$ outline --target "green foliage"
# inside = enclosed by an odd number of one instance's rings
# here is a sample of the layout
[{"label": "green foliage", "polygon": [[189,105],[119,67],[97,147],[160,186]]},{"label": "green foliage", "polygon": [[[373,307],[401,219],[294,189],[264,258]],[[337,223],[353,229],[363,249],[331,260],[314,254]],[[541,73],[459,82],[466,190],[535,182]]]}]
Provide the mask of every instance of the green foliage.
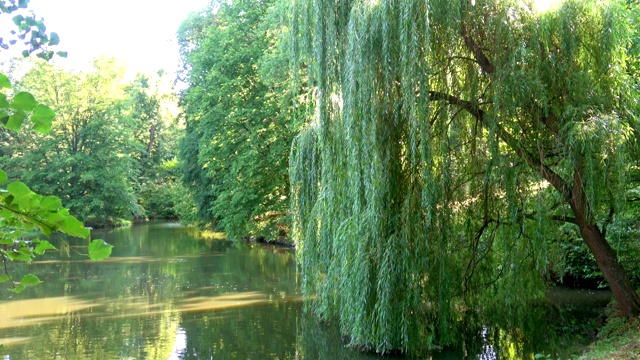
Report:
[{"label": "green foliage", "polygon": [[102,260],[108,258],[111,254],[113,246],[107,243],[102,240],[97,239],[90,242],[88,249],[91,260]]},{"label": "green foliage", "polygon": [[136,179],[136,192],[139,198],[139,203],[144,209],[145,217],[149,219],[171,219],[188,217],[188,215],[179,212],[175,205],[189,192],[176,180],[179,176],[175,167],[178,144],[184,129],[177,124],[177,99],[174,93],[172,82],[167,76],[160,72],[153,76],[139,74],[133,82],[126,88],[128,113],[134,125],[134,141],[132,149],[132,158],[136,160],[136,164],[138,175]]},{"label": "green foliage", "polygon": [[185,112],[186,134],[179,149],[184,186],[192,190],[200,221],[204,223],[212,223],[227,233],[230,238],[252,235],[273,238],[288,229],[286,218],[288,210],[288,178],[287,173],[289,145],[296,130],[292,94],[287,85],[291,77],[285,65],[288,59],[280,50],[280,39],[285,29],[279,24],[271,1],[244,0],[221,4],[219,9],[210,9],[198,14],[193,14],[182,25],[178,34],[185,70],[182,76],[188,87],[182,94],[181,103]]},{"label": "green foliage", "polygon": [[[605,233],[612,230],[612,217],[624,209],[634,151],[634,112],[638,95],[629,71],[628,43],[638,34],[629,29],[630,18],[621,3],[599,4],[589,1],[566,1],[558,10],[539,14],[520,1],[383,1],[318,0],[296,2],[292,7],[296,66],[308,69],[317,114],[293,143],[291,163],[292,214],[304,295],[315,298],[309,307],[323,319],[337,319],[351,345],[384,352],[394,349],[419,354],[435,344],[444,345],[460,340],[456,328],[457,310],[494,307],[517,315],[519,307],[543,295],[547,268],[559,262],[563,252],[556,242],[562,222],[579,223],[583,239],[608,249]],[[612,285],[625,284],[624,270],[615,268],[620,277],[611,280]],[[607,266],[617,266],[616,260],[607,251]],[[629,308],[640,305],[633,299]]]},{"label": "green foliage", "polygon": [[[8,271],[7,261],[17,261],[30,263],[36,256],[43,255],[45,251],[56,249],[51,243],[44,239],[33,238],[33,234],[49,236],[55,231],[90,240],[90,230],[81,222],[69,213],[69,209],[63,207],[60,198],[53,196],[43,196],[34,192],[20,180],[7,183],[5,188],[0,187],[0,255],[3,263],[4,274],[0,276],[0,283],[11,282],[12,286],[9,290],[18,294],[28,287],[41,283],[40,279],[31,274],[24,275],[20,281],[14,281]],[[36,132],[42,135],[47,134],[51,129],[55,114],[53,110],[47,106],[39,103],[31,93],[14,89],[8,77],[4,74],[0,74],[0,125],[0,135],[10,131],[19,132],[26,122]],[[33,12],[30,16],[17,15],[13,17],[13,22],[18,28],[18,32],[12,31],[20,40],[25,40],[29,34],[31,39],[24,43],[30,47],[22,52],[25,57],[35,52],[39,58],[48,60],[53,56],[53,52],[47,49],[46,45],[55,45],[60,41],[56,33],[47,34],[42,20],[36,21]],[[21,8],[26,8],[29,1],[0,0],[0,14],[9,14]],[[89,256],[93,259],[104,259],[110,255],[110,246],[99,239],[102,246],[89,248]],[[0,168],[0,186],[6,183],[8,179],[7,173]],[[7,50],[8,46],[0,37],[0,48]],[[10,40],[9,44],[14,44],[18,40]],[[58,52],[62,57],[67,53]],[[104,248],[109,247],[108,253]]]},{"label": "green foliage", "polygon": [[[53,58],[54,54],[62,57],[66,57],[66,52],[62,51],[55,52],[49,49],[49,46],[54,46],[59,44],[59,36],[54,32],[47,33],[43,18],[38,20],[35,14],[31,13],[27,15],[19,14],[12,17],[12,20],[17,30],[11,30],[11,38],[8,42],[4,38],[0,37],[0,48],[6,50],[12,45],[20,43],[27,48],[21,52],[23,56],[27,57],[31,54],[35,54],[39,59],[49,60]],[[26,9],[29,3],[29,0],[12,0],[0,0],[0,14],[10,14],[15,12],[20,9]]]},{"label": "green foliage", "polygon": [[[637,260],[640,256],[640,212],[640,208],[637,202],[632,202],[625,211],[617,215],[608,227],[607,235],[620,261],[628,273],[632,283],[636,288],[640,288],[640,264]],[[560,275],[565,277],[567,282],[575,282],[579,284],[583,280],[602,287],[606,286],[602,272],[598,267],[592,254],[587,246],[582,240],[574,227],[564,225],[560,245],[563,249],[564,255]]]},{"label": "green foliage", "polygon": [[[81,222],[69,213],[69,209],[63,207],[60,199],[54,196],[43,196],[33,192],[25,183],[18,181],[14,181],[6,184],[5,188],[0,188],[0,255],[3,261],[5,273],[0,278],[0,282],[11,281],[13,286],[10,290],[16,293],[20,293],[30,286],[38,285],[41,281],[33,275],[25,275],[19,282],[14,282],[7,270],[7,261],[31,262],[37,255],[43,255],[46,250],[52,250],[56,247],[46,240],[35,238],[27,240],[27,235],[35,232],[48,236],[55,232],[61,232],[71,236],[89,239],[91,231]],[[11,98],[2,92],[4,103],[0,108],[13,116],[21,114],[23,120],[30,119],[34,126],[42,130],[50,127],[54,116],[53,112],[47,107],[38,103],[30,93],[20,92]],[[103,259],[109,256],[110,252],[98,247],[89,247],[89,256],[93,259]],[[13,124],[9,120],[4,127],[17,132],[23,124]],[[9,178],[4,171],[0,169],[0,185],[4,184]],[[3,84],[3,88],[10,89],[11,85]],[[101,240],[103,247],[110,247]]]},{"label": "green foliage", "polygon": [[[82,220],[93,226],[106,226],[115,224],[120,219],[129,219],[141,213],[133,186],[138,173],[130,151],[135,126],[126,115],[123,102],[125,97],[124,89],[119,84],[122,74],[117,64],[108,59],[98,59],[95,63],[95,71],[74,74],[45,63],[38,63],[23,77],[20,87],[31,92],[37,97],[51,105],[57,114],[56,120],[48,124],[42,123],[40,119],[53,114],[53,110],[33,105],[30,97],[23,97],[23,106],[33,109],[33,126],[16,135],[7,134],[0,155],[7,169],[11,169],[14,177],[28,183],[35,191],[58,196]],[[37,130],[47,128],[53,130],[44,136]]]},{"label": "green foliage", "polygon": [[637,359],[640,355],[640,349],[637,345],[637,339],[640,338],[640,323],[637,319],[631,320],[622,317],[610,316],[607,320],[606,324],[598,334],[598,340],[593,344],[577,359],[582,360],[610,359],[625,360]]}]

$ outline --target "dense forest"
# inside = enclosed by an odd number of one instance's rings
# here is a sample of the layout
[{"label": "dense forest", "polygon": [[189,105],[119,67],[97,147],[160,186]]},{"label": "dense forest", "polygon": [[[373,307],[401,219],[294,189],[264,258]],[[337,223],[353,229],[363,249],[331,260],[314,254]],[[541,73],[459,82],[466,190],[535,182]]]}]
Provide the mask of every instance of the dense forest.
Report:
[{"label": "dense forest", "polygon": [[[14,184],[28,184],[30,197],[55,202],[53,209],[77,220],[59,221],[46,229],[77,233],[78,220],[89,226],[114,226],[150,219],[176,219],[225,232],[230,239],[246,238],[294,242],[301,286],[308,309],[324,320],[336,322],[352,347],[384,353],[395,351],[416,355],[461,341],[463,314],[505,312],[515,315],[543,297],[550,283],[611,288],[619,314],[630,319],[640,315],[640,165],[640,6],[638,1],[568,0],[551,9],[538,9],[533,2],[505,0],[375,0],[237,0],[216,2],[185,19],[177,33],[183,66],[177,80],[185,87],[177,90],[163,70],[125,81],[123,69],[114,58],[97,58],[91,71],[70,73],[49,60],[58,36],[42,31],[34,20],[18,19],[22,35],[37,33],[26,54],[42,59],[18,61],[0,80],[4,92],[0,94],[0,182],[7,183],[0,214],[6,246],[14,241],[6,226],[47,227],[51,219],[33,212],[44,207],[22,199]],[[31,248],[28,259],[46,249],[46,241],[39,249]],[[3,2],[0,11],[11,14],[12,9]]]}]

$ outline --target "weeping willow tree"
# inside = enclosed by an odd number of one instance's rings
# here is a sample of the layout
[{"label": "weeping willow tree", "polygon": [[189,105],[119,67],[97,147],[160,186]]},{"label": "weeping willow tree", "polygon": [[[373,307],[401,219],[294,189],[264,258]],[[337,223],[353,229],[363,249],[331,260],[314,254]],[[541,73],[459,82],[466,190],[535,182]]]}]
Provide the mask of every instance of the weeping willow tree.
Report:
[{"label": "weeping willow tree", "polygon": [[342,332],[350,338],[351,345],[383,352],[393,349],[412,352],[455,341],[455,320],[460,311],[496,304],[508,312],[543,293],[545,273],[558,252],[552,241],[561,223],[576,225],[614,293],[621,312],[632,317],[640,312],[640,301],[606,239],[607,227],[623,206],[631,158],[636,126],[633,108],[638,95],[629,70],[629,39],[634,35],[625,5],[618,2],[568,1],[554,11],[538,12],[532,3],[512,0],[300,0],[292,4],[295,62],[307,70],[316,115],[294,142],[290,162],[293,221],[304,294],[315,297],[309,307],[323,319],[338,319]]}]

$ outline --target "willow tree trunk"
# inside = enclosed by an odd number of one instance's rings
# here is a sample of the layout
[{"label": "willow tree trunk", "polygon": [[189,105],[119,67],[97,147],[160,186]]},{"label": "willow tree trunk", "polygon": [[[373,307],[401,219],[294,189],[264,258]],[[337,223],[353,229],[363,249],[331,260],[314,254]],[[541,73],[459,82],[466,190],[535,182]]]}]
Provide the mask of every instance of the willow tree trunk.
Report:
[{"label": "willow tree trunk", "polygon": [[[640,315],[640,297],[634,289],[627,275],[613,250],[606,239],[605,233],[598,227],[588,201],[585,187],[595,185],[584,182],[584,167],[585,155],[581,153],[574,154],[573,183],[565,179],[544,162],[545,152],[540,150],[538,154],[529,151],[523,143],[500,124],[494,125],[499,138],[509,146],[521,159],[525,160],[531,169],[551,184],[563,197],[570,207],[575,217],[575,224],[578,225],[581,236],[593,254],[597,264],[611,288],[620,311],[624,316],[631,317]],[[484,73],[491,77],[495,77],[496,68],[483,49],[467,31],[463,26],[460,32],[466,47]],[[486,117],[486,113],[478,105],[447,94],[431,92],[429,97],[433,100],[444,100],[467,111],[483,123],[484,127],[491,128]],[[532,116],[559,142],[563,142],[557,117],[550,114],[543,117]],[[570,148],[568,144],[564,144],[566,148]]]},{"label": "willow tree trunk", "polygon": [[585,242],[593,254],[599,267],[608,283],[613,293],[620,311],[624,316],[631,317],[637,316],[640,312],[640,298],[632,286],[623,268],[618,261],[615,253],[608,243],[597,225],[583,221],[578,220],[580,232]]},{"label": "willow tree trunk", "polygon": [[575,217],[581,235],[594,256],[597,264],[611,288],[619,310],[623,316],[632,317],[640,315],[640,297],[634,289],[625,271],[619,262],[616,254],[607,241],[604,233],[594,221],[589,221],[587,216],[588,212],[588,208],[585,202],[581,201],[585,196],[575,196],[568,200]]}]

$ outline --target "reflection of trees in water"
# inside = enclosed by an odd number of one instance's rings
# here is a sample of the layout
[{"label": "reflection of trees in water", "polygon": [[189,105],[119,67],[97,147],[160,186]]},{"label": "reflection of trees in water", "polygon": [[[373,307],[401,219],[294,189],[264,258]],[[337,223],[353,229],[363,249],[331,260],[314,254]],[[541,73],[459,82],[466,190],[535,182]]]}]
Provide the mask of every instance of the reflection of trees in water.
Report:
[{"label": "reflection of trees in water", "polygon": [[[165,228],[150,226],[137,226],[132,228],[103,231],[98,236],[115,245],[117,249],[110,260],[94,263],[74,254],[71,258],[61,258],[56,254],[50,254],[47,261],[35,264],[30,270],[47,280],[24,296],[39,298],[62,296],[82,299],[94,305],[90,310],[51,315],[49,320],[34,325],[11,329],[11,334],[4,335],[0,331],[0,337],[34,337],[32,341],[23,346],[14,346],[11,350],[12,359],[39,357],[58,354],[64,358],[168,358],[178,333],[182,328],[181,311],[186,311],[185,331],[193,332],[189,326],[197,319],[202,319],[195,330],[210,340],[220,334],[219,322],[231,330],[220,339],[240,338],[242,328],[228,324],[243,324],[247,326],[248,338],[255,340],[258,333],[268,334],[279,340],[264,339],[269,343],[291,343],[286,338],[295,339],[295,317],[297,312],[284,302],[288,297],[296,295],[295,262],[293,252],[216,240],[204,242],[197,238],[198,232],[187,228]],[[226,299],[221,295],[239,292],[254,292],[259,299]],[[240,302],[243,308],[221,310]],[[188,302],[193,297],[202,297],[201,303]],[[213,321],[210,327],[201,321]],[[195,312],[199,307],[210,310]],[[264,323],[259,323],[258,318],[266,318]]]},{"label": "reflection of trees in water", "polygon": [[[318,323],[314,316],[303,315],[296,287],[295,257],[292,250],[254,244],[236,243],[217,240],[202,241],[197,238],[197,233],[185,228],[164,228],[145,225],[105,232],[100,236],[116,246],[113,259],[95,264],[81,257],[59,259],[58,254],[51,254],[48,261],[36,263],[28,270],[45,279],[44,283],[23,293],[22,298],[29,296],[38,299],[60,297],[57,301],[84,305],[38,314],[38,321],[0,329],[0,339],[9,337],[32,338],[28,343],[7,347],[11,359],[59,357],[69,359],[102,358],[124,358],[167,359],[178,342],[183,341],[184,358],[219,358],[374,359],[374,355],[345,348],[337,328]],[[462,314],[453,331],[460,346],[434,355],[434,359],[487,358],[522,358],[537,353],[554,353],[555,349],[570,349],[581,336],[587,343],[598,308],[590,305],[580,307],[594,309],[592,314],[562,304],[550,307],[529,307],[522,311],[484,308],[484,317],[473,313]],[[26,302],[14,312],[31,307]]]},{"label": "reflection of trees in water", "polygon": [[243,359],[260,359],[273,358],[288,359],[295,358],[296,321],[299,311],[299,305],[292,303],[268,303],[262,305],[226,310],[214,313],[188,313],[183,316],[182,326],[186,334],[186,353],[184,359],[232,358]]}]

